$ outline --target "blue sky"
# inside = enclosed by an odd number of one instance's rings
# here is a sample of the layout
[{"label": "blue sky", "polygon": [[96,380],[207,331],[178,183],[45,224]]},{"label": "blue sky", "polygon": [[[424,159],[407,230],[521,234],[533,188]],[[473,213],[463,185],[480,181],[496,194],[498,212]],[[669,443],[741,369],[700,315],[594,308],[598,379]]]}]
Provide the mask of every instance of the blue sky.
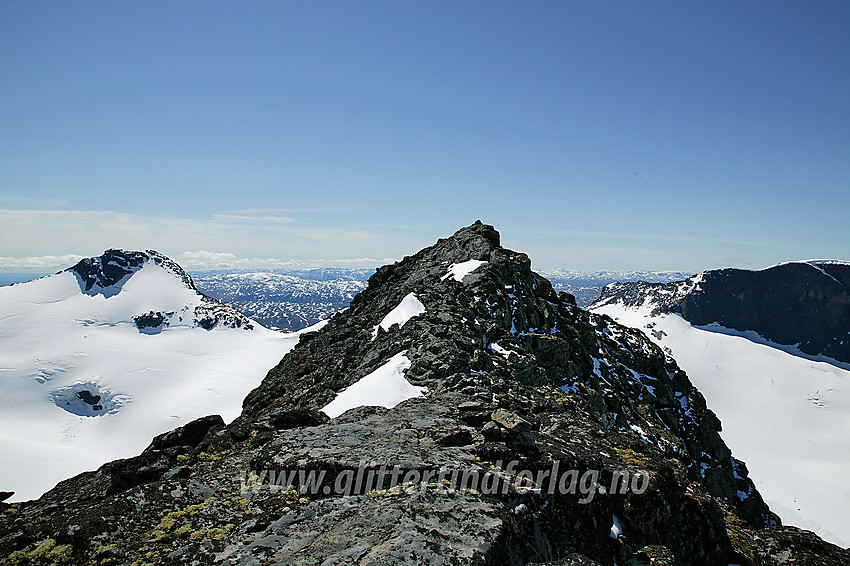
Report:
[{"label": "blue sky", "polygon": [[479,218],[498,227],[507,246],[529,253],[536,268],[700,270],[722,266],[760,267],[783,260],[818,257],[850,259],[850,3],[846,2],[220,2],[52,2],[8,0],[0,6],[0,272],[58,268],[77,255],[97,255],[106,247],[155,248],[194,268],[305,265],[372,265],[409,254]]}]

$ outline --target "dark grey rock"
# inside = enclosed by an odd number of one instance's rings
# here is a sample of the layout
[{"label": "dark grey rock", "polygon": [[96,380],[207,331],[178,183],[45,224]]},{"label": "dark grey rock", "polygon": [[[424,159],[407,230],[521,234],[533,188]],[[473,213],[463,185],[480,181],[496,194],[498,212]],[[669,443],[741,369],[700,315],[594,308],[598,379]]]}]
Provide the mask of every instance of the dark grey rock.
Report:
[{"label": "dark grey rock", "polygon": [[220,415],[209,415],[195,420],[173,430],[156,436],[151,443],[145,450],[145,452],[150,452],[178,446],[184,446],[193,448],[200,444],[212,429],[222,428],[226,425]]},{"label": "dark grey rock", "polygon": [[767,529],[755,533],[753,537],[754,543],[758,547],[757,556],[758,564],[766,566],[784,566],[791,565],[814,566],[845,566],[850,563],[850,551],[825,542],[812,532],[790,526],[782,526]]},{"label": "dark grey rock", "polygon": [[532,426],[529,422],[515,414],[503,409],[497,409],[491,416],[492,420],[499,425],[509,430],[520,433],[525,432],[529,432],[532,430]]}]

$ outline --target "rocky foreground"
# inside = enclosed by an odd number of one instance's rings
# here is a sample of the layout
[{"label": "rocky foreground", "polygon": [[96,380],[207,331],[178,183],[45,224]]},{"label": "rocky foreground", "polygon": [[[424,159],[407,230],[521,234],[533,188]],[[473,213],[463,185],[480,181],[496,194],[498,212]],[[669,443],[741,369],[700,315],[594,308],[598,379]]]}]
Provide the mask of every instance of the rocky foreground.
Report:
[{"label": "rocky foreground", "polygon": [[[529,257],[503,248],[493,227],[477,223],[400,262],[379,269],[363,292],[319,332],[307,334],[244,401],[242,415],[229,425],[212,415],[156,438],[142,454],[66,480],[36,501],[0,506],[0,564],[360,564],[526,564],[841,565],[850,563],[850,553],[796,528],[780,526],[749,479],[744,463],[734,459],[719,435],[720,423],[685,374],[641,333],[578,308],[570,294],[556,294],[547,280],[531,271]],[[391,408],[362,406],[331,420],[321,411],[343,391],[404,353],[406,385],[420,393]],[[385,330],[379,323],[412,292],[425,311]],[[493,479],[498,490],[479,483],[458,486],[449,475],[428,472],[446,470]],[[451,268],[473,259],[483,263],[466,276],[446,276]],[[370,471],[374,480],[347,492],[336,487]],[[333,481],[313,490],[307,473],[325,471]],[[543,473],[574,471],[566,490]]]}]

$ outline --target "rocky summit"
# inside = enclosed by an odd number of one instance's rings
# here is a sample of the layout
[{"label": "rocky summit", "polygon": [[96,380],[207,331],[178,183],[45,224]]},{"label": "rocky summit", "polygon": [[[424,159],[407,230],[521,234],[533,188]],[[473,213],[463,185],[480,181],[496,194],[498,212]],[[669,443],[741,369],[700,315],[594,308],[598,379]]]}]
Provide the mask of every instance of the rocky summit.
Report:
[{"label": "rocky summit", "polygon": [[850,553],[796,528],[782,526],[761,499],[742,462],[734,458],[719,435],[720,423],[683,371],[642,333],[578,308],[570,294],[556,294],[548,281],[532,271],[528,256],[503,248],[493,227],[476,222],[414,255],[379,269],[352,303],[318,332],[307,333],[244,401],[242,415],[228,425],[218,416],[208,416],[155,438],[142,454],[63,481],[37,501],[0,505],[0,554],[3,564],[216,564],[437,565],[442,564],[841,565],[850,563]]}]

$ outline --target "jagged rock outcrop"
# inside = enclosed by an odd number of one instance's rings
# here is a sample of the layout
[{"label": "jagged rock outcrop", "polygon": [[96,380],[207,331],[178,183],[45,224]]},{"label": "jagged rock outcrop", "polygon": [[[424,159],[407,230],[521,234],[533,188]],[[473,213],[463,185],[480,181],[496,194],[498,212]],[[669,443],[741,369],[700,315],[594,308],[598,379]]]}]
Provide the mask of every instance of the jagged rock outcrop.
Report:
[{"label": "jagged rock outcrop", "polygon": [[616,283],[606,286],[594,306],[618,302],[630,307],[649,306],[654,314],[677,313],[693,325],[715,324],[739,331],[753,330],[768,340],[785,345],[797,345],[800,351],[812,355],[824,355],[843,362],[850,362],[850,263],[835,261],[786,262],[757,272],[731,268],[707,271],[684,280],[670,283],[648,283],[644,282]]},{"label": "jagged rock outcrop", "polygon": [[[112,564],[614,564],[818,564],[820,554],[850,560],[850,554],[808,534],[780,526],[757,492],[743,463],[734,459],[718,434],[721,425],[684,373],[641,333],[578,308],[570,295],[555,293],[548,281],[533,272],[528,257],[501,247],[497,231],[478,222],[393,265],[378,270],[362,293],[319,332],[308,333],[245,400],[242,415],[226,427],[213,416],[157,438],[141,455],[62,482],[38,501],[1,506],[0,551],[8,565],[53,562]],[[321,409],[403,355],[406,399],[391,408],[359,405],[330,420]],[[412,293],[425,309],[385,329],[380,323]]]}]

